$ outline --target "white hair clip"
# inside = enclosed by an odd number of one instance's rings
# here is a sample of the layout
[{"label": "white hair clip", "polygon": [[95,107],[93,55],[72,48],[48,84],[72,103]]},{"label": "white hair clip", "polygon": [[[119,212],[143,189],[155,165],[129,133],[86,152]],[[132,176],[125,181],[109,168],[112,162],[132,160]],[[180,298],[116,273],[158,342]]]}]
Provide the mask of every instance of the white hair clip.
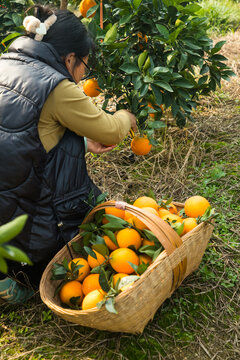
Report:
[{"label": "white hair clip", "polygon": [[35,40],[40,41],[42,40],[43,36],[47,34],[48,29],[56,22],[57,18],[58,17],[54,14],[52,14],[42,23],[39,19],[33,16],[28,16],[24,18],[23,25],[27,31],[31,33],[36,34],[34,38]]}]

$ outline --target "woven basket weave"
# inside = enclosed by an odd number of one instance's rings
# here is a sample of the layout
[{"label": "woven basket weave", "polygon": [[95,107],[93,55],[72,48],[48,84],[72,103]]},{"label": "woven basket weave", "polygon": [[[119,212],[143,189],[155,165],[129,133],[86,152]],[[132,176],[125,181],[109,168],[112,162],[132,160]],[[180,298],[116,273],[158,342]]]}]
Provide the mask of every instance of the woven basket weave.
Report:
[{"label": "woven basket weave", "polygon": [[[153,319],[154,315],[162,303],[171,296],[174,291],[188,275],[198,268],[213,230],[213,226],[208,223],[201,223],[190,232],[185,234],[181,239],[177,234],[166,222],[156,216],[141,209],[125,203],[120,203],[113,201],[109,201],[95,207],[84,220],[84,223],[92,221],[96,212],[107,207],[123,205],[127,211],[140,219],[151,230],[161,243],[165,249],[147,269],[140,278],[124,291],[117,296],[115,300],[115,307],[118,314],[111,313],[106,310],[104,306],[100,309],[95,308],[88,310],[74,310],[61,307],[59,298],[54,293],[58,282],[50,280],[52,273],[52,268],[54,263],[60,263],[64,258],[71,259],[67,246],[63,247],[55,256],[47,266],[42,276],[40,284],[40,295],[42,300],[51,310],[64,319],[70,322],[89,327],[107,331],[133,333],[141,333],[149,321]],[[72,242],[81,242],[81,233],[69,242],[70,248]],[[175,206],[179,209],[183,208],[183,204],[174,202]]]}]

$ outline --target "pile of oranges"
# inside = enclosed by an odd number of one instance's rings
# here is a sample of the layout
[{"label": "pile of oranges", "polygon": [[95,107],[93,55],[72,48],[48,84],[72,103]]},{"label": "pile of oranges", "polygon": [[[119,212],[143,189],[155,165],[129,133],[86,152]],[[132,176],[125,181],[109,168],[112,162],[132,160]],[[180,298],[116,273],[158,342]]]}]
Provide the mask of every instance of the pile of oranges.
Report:
[{"label": "pile of oranges", "polygon": [[[106,207],[93,223],[81,225],[83,230],[82,235],[84,245],[85,255],[73,259],[67,264],[68,271],[59,291],[59,295],[62,305],[72,307],[73,303],[80,310],[87,310],[95,307],[106,300],[109,293],[107,289],[112,293],[116,295],[131,285],[147,268],[155,259],[163,249],[158,240],[142,221],[128,211],[113,207]],[[141,196],[134,201],[133,205],[146,211],[152,217],[157,216],[165,221],[181,236],[193,230],[201,221],[201,216],[205,214],[207,209],[210,210],[210,204],[207,199],[201,196],[193,196],[188,198],[185,202],[184,207],[181,211],[169,200],[163,200],[159,202],[152,198],[147,196]],[[101,279],[103,274],[107,283],[107,287],[102,285]],[[75,277],[69,277],[69,274],[75,270]],[[123,279],[129,277],[125,286]],[[91,233],[90,228],[94,231]]]}]

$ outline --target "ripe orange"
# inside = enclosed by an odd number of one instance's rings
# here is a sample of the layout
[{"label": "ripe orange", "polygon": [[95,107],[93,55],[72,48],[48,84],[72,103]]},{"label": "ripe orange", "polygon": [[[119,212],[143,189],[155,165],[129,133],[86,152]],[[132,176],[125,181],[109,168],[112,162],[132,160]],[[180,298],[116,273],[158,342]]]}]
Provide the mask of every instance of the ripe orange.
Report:
[{"label": "ripe orange", "polygon": [[[148,103],[148,107],[149,107],[153,109],[154,109],[154,107],[149,101]],[[155,118],[155,113],[149,113],[149,114],[151,118]],[[160,107],[163,113],[164,109],[162,104],[161,103]]]},{"label": "ripe orange", "polygon": [[140,230],[147,229],[147,226],[139,219],[135,216],[133,216],[127,220],[130,224],[134,225],[136,228]]},{"label": "ripe orange", "polygon": [[101,92],[99,88],[99,85],[97,80],[92,78],[87,80],[83,83],[83,89],[85,94],[90,97],[94,97],[98,96]]},{"label": "ripe orange", "polygon": [[144,38],[141,32],[137,32],[139,33],[137,35],[139,39],[144,39],[147,44],[148,40],[147,35],[144,35]]},{"label": "ripe orange", "polygon": [[83,294],[86,295],[90,292],[97,289],[101,289],[101,287],[99,281],[99,274],[89,274],[84,280],[82,284],[82,286]]},{"label": "ripe orange", "polygon": [[144,247],[146,245],[151,246],[155,246],[155,242],[153,241],[151,241],[147,239],[143,239],[142,244]]},{"label": "ripe orange", "polygon": [[160,208],[158,211],[159,217],[161,218],[166,215],[168,214],[172,214],[171,213],[169,210],[162,208]]},{"label": "ripe orange", "polygon": [[131,148],[134,154],[139,155],[147,155],[150,151],[152,147],[152,146],[149,141],[147,137],[134,137],[131,142]]},{"label": "ripe orange", "polygon": [[88,260],[87,258],[88,263],[92,269],[93,268],[96,267],[104,263],[106,259],[105,259],[103,255],[94,250],[92,251],[96,254],[97,258],[98,259],[96,259],[90,255],[88,255]]},{"label": "ripe orange", "polygon": [[84,298],[82,304],[82,310],[87,310],[96,307],[97,303],[103,300],[104,298],[105,293],[101,290],[96,289],[88,293]]},{"label": "ripe orange", "polygon": [[[178,214],[178,211],[176,207],[173,203],[169,203],[167,206],[168,209],[167,210],[173,214]],[[166,203],[166,200],[162,200],[162,202]],[[161,209],[165,209],[162,207],[160,207],[159,210]]]},{"label": "ripe orange", "polygon": [[210,205],[210,204],[206,198],[196,195],[198,196],[193,196],[189,198],[185,201],[184,208],[185,214],[189,217],[193,217],[197,218],[198,216],[202,216]]},{"label": "ripe orange", "polygon": [[134,272],[134,270],[129,263],[130,262],[136,265],[139,265],[139,258],[136,253],[132,250],[128,248],[120,248],[115,250],[110,254],[109,259],[110,264],[112,267],[116,272],[130,274]]},{"label": "ripe orange", "polygon": [[129,221],[127,220],[133,216],[129,211],[125,210],[124,220]]},{"label": "ripe orange", "polygon": [[63,285],[59,293],[59,296],[62,303],[69,305],[71,305],[70,299],[74,297],[80,297],[78,301],[77,299],[77,304],[80,305],[82,301],[83,297],[82,285],[81,284],[79,281],[73,280],[74,281],[70,281]]},{"label": "ripe orange", "polygon": [[122,279],[124,277],[128,276],[128,274],[122,273],[118,273],[114,275],[113,278],[113,286],[115,287],[117,283],[118,279]]},{"label": "ripe orange", "polygon": [[134,246],[136,250],[140,248],[142,240],[140,235],[139,232],[134,229],[130,228],[126,228],[121,230],[117,233],[117,241],[120,248],[126,248],[132,245],[133,246]]},{"label": "ripe orange", "polygon": [[134,201],[133,206],[135,206],[140,208],[147,207],[151,207],[155,209],[156,210],[158,210],[158,206],[159,207],[157,203],[153,198],[147,196],[143,196],[138,198]]},{"label": "ripe orange", "polygon": [[159,215],[158,211],[151,207],[143,207],[142,209],[146,211],[159,217]]},{"label": "ripe orange", "polygon": [[74,258],[74,259],[70,261],[68,265],[71,270],[71,263],[73,262],[77,265],[84,265],[78,271],[78,276],[77,280],[80,281],[81,281],[89,274],[90,270],[90,268],[88,262],[83,258]]},{"label": "ripe orange", "polygon": [[[92,7],[96,5],[96,2],[93,0],[82,0],[79,5],[79,10],[82,16],[86,18],[87,16],[87,11]],[[95,14],[94,12],[89,18],[94,16]]]},{"label": "ripe orange", "polygon": [[152,258],[146,254],[140,254],[139,257],[139,265],[143,263],[148,264],[150,265],[152,262]]},{"label": "ripe orange", "polygon": [[116,246],[114,242],[108,237],[110,236],[104,235],[103,238],[106,245],[110,250],[114,250],[118,248],[118,246]]},{"label": "ripe orange", "polygon": [[184,219],[183,222],[184,226],[182,235],[183,235],[195,228],[198,225],[197,222],[196,218],[189,218],[191,217]]},{"label": "ripe orange", "polygon": [[168,214],[167,214],[162,217],[162,219],[171,223],[175,223],[178,222],[182,223],[183,221],[183,219],[179,216],[175,214],[170,214],[172,213]]},{"label": "ripe orange", "polygon": [[125,215],[125,210],[120,209],[113,207],[108,207],[110,208],[105,208],[105,213],[109,215],[112,215],[118,217],[122,219],[124,219]]}]

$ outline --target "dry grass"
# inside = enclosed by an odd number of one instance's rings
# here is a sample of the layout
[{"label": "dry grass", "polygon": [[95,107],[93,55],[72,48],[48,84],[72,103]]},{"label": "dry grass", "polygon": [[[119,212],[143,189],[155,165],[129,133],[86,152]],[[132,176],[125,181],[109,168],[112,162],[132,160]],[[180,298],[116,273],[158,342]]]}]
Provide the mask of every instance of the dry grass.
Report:
[{"label": "dry grass", "polygon": [[[166,114],[166,120],[169,125],[168,130],[159,134],[159,146],[152,150],[148,156],[142,158],[133,155],[129,148],[130,138],[109,154],[98,156],[88,155],[87,160],[90,175],[103,191],[107,191],[110,198],[132,201],[137,196],[151,190],[159,197],[172,197],[178,201],[184,201],[186,197],[197,192],[206,195],[221,214],[219,218],[212,238],[199,270],[187,278],[179,289],[161,307],[141,335],[132,335],[113,333],[86,328],[66,322],[52,313],[42,304],[38,294],[31,301],[20,308],[12,305],[0,305],[1,312],[0,319],[1,328],[0,349],[0,360],[76,360],[104,360],[108,359],[119,360],[236,360],[240,358],[240,317],[239,266],[240,262],[239,227],[239,170],[240,82],[240,50],[239,34],[227,35],[228,44],[222,49],[229,59],[230,64],[238,76],[229,83],[224,83],[223,90],[216,92],[213,96],[202,99],[199,107],[194,116],[196,122],[182,130],[174,126],[171,117]],[[216,170],[221,171],[214,175]]]}]

